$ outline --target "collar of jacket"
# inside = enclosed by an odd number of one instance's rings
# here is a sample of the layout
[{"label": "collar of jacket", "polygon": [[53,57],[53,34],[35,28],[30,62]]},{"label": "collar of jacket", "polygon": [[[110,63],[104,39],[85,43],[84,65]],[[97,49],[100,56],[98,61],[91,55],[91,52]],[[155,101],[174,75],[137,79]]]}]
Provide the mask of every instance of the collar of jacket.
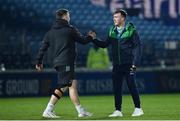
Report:
[{"label": "collar of jacket", "polygon": [[[120,36],[121,39],[126,39],[131,38],[136,30],[133,24],[131,23],[127,23],[124,30],[122,32]],[[109,36],[113,38],[118,39],[117,35],[117,31],[115,26],[114,26],[112,27],[111,27],[109,32]]]},{"label": "collar of jacket", "polygon": [[67,26],[71,25],[68,23],[69,22],[63,19],[56,19],[56,20],[53,25],[52,28],[57,29]]}]

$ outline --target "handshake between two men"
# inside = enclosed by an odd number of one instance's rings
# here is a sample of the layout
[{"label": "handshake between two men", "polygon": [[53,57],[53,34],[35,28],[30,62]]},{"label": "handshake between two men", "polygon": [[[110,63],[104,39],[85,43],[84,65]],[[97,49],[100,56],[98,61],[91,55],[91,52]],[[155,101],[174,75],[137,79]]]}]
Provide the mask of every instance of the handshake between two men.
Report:
[{"label": "handshake between two men", "polygon": [[88,36],[90,36],[94,39],[92,40],[96,39],[96,32],[92,30],[91,30],[88,32]]}]

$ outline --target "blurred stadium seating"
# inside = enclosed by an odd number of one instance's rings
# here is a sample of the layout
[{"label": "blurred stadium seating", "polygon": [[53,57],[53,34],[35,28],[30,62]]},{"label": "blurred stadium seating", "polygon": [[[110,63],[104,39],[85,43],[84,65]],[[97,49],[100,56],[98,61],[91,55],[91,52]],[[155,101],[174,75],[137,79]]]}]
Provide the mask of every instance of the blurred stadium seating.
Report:
[{"label": "blurred stadium seating", "polygon": [[[112,19],[112,15],[110,11],[106,8],[101,7],[93,5],[89,0],[0,0],[0,17],[1,15],[0,24],[0,63],[4,63],[7,69],[29,69],[33,67],[35,56],[37,52],[42,39],[46,31],[50,28],[54,18],[53,14],[57,9],[62,8],[66,8],[70,10],[72,14],[71,17],[71,23],[79,28],[81,32],[85,33],[91,29],[95,29],[101,38],[105,38],[106,31],[113,23]],[[142,66],[159,66],[161,60],[165,60],[166,65],[174,65],[179,64],[180,56],[180,45],[179,47],[180,39],[180,25],[176,26],[170,25],[166,25],[160,20],[147,20],[138,16],[131,16],[127,19],[135,24],[140,35],[143,43],[143,49]],[[85,66],[87,53],[90,45],[88,45],[85,47],[78,45],[78,50],[84,50],[82,51],[78,51],[77,64],[79,67]],[[178,44],[175,49],[165,49],[165,41],[176,41]],[[51,57],[47,54],[45,59],[48,67],[50,64]]]}]

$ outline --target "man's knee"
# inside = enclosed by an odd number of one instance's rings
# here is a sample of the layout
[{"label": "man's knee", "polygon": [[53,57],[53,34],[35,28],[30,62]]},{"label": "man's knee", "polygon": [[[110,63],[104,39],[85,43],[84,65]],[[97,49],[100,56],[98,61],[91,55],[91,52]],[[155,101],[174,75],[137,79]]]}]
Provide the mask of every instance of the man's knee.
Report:
[{"label": "man's knee", "polygon": [[72,89],[77,88],[77,80],[72,80],[72,83],[69,87],[70,90],[72,87]]},{"label": "man's knee", "polygon": [[68,87],[65,87],[61,88],[56,88],[53,94],[56,98],[60,99],[63,95],[67,88]]}]

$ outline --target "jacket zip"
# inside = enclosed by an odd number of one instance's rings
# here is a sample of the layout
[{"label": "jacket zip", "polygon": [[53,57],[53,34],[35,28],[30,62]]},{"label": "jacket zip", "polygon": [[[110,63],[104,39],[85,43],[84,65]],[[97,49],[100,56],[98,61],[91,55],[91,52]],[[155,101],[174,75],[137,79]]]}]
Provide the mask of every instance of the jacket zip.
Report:
[{"label": "jacket zip", "polygon": [[125,32],[126,28],[124,28],[119,36],[117,36],[118,44],[118,56],[119,64],[121,64],[121,58],[120,45],[120,41],[122,40],[120,40],[123,33]]},{"label": "jacket zip", "polygon": [[118,39],[117,42],[118,40],[118,60],[119,64],[121,64],[120,51],[120,44],[119,46],[120,43]]}]

